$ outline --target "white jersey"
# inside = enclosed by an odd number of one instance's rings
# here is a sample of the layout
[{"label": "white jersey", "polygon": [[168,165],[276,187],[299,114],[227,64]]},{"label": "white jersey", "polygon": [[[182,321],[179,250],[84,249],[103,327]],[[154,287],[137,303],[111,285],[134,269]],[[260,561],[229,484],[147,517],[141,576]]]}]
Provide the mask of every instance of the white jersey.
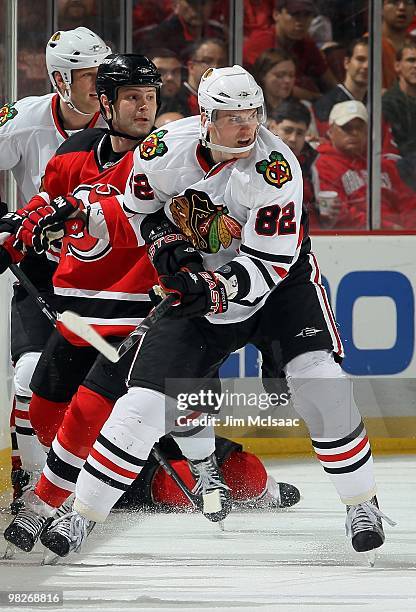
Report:
[{"label": "white jersey", "polygon": [[[282,140],[263,127],[260,128],[256,143],[248,158],[219,163],[210,168],[201,151],[199,140],[199,117],[192,117],[175,122],[157,130],[144,140],[134,154],[134,171],[123,201],[128,216],[133,211],[141,214],[154,212],[164,206],[167,215],[204,255],[204,263],[207,269],[214,270],[232,260],[245,268],[250,278],[250,290],[243,300],[230,302],[227,313],[208,317],[209,321],[215,323],[230,323],[246,319],[262,306],[267,296],[286,276],[299,255],[302,239],[301,221],[303,192],[300,166],[295,156]],[[106,210],[102,211],[107,222]],[[134,224],[131,216],[128,223]]]},{"label": "white jersey", "polygon": [[[64,140],[76,131],[65,131],[61,124],[58,112],[58,105],[59,95],[50,93],[43,96],[33,96],[22,99],[13,104],[5,104],[0,110],[0,170],[11,170],[17,183],[18,193],[18,208],[28,202],[40,189],[42,179],[47,163]],[[105,125],[97,112],[88,127]]]}]

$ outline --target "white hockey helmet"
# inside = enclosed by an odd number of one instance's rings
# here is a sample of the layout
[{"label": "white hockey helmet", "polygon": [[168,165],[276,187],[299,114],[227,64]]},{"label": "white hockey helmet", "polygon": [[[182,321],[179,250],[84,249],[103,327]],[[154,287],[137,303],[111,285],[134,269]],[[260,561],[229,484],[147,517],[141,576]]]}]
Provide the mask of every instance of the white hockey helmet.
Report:
[{"label": "white hockey helmet", "polygon": [[215,121],[217,110],[240,110],[257,109],[259,125],[266,122],[266,113],[262,88],[256,82],[252,75],[239,65],[235,65],[231,67],[219,68],[209,68],[202,76],[198,90],[198,101],[201,112],[205,113],[207,120],[205,125],[201,124],[201,142],[210,149],[231,153],[237,153],[249,151],[254,147],[255,142],[245,147],[233,148],[211,143],[207,138],[209,124]]},{"label": "white hockey helmet", "polygon": [[[46,64],[50,80],[64,102],[72,109],[81,114],[85,114],[75,108],[71,100],[72,69],[80,69],[98,67],[107,55],[111,53],[111,50],[100,37],[86,27],[79,27],[72,30],[56,32],[49,40],[46,47]],[[66,86],[66,91],[62,94],[57,87],[54,72],[59,72]]]}]

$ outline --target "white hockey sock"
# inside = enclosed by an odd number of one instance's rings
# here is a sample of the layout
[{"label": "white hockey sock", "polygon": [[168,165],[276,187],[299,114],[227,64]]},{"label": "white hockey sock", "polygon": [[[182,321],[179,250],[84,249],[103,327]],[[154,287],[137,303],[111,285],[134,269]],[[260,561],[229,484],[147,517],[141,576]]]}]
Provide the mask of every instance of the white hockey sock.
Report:
[{"label": "white hockey sock", "polygon": [[112,507],[135,479],[145,463],[154,444],[166,432],[165,413],[165,396],[155,391],[141,388],[132,388],[121,398],[116,403],[110,416],[97,439],[80,473],[76,486],[76,497],[74,503],[74,509],[90,520],[102,522],[106,519]]},{"label": "white hockey sock", "polygon": [[22,468],[29,472],[41,471],[45,464],[47,456],[43,447],[40,443],[31,425],[29,417],[29,407],[30,397],[25,398],[16,396],[15,419],[15,429],[18,447],[20,453]]},{"label": "white hockey sock", "polygon": [[181,427],[179,432],[174,430],[171,434],[173,438],[178,445],[183,455],[190,460],[201,460],[211,455],[215,450],[215,435],[214,428],[211,424],[204,427],[192,427],[183,432]]},{"label": "white hockey sock", "polygon": [[356,504],[371,499],[376,491],[371,450],[364,426],[353,396],[352,382],[335,362],[331,354],[325,351],[316,351],[301,355],[291,361],[286,367],[286,373],[296,411],[300,414],[308,427],[318,459],[334,485],[343,503],[348,504]]},{"label": "white hockey sock", "polygon": [[32,394],[30,387],[32,376],[41,354],[40,352],[29,352],[21,355],[15,365],[14,372],[14,384],[16,396],[15,419],[15,424],[16,436],[22,464],[22,468],[29,472],[40,471],[42,470],[46,460],[46,454],[34,431],[29,418],[29,404]]}]

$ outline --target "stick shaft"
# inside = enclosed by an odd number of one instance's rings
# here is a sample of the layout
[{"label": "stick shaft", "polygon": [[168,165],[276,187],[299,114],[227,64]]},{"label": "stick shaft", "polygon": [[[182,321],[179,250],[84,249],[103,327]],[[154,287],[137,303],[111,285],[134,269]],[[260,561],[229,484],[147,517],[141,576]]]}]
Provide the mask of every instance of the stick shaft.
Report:
[{"label": "stick shaft", "polygon": [[12,272],[19,281],[22,286],[33,299],[41,310],[54,326],[56,326],[57,314],[41,295],[37,289],[22,270],[15,264],[11,264],[9,267]]},{"label": "stick shaft", "polygon": [[157,305],[141,323],[121,342],[117,348],[118,357],[120,358],[137,343],[144,334],[167,313],[171,306],[177,299],[173,294],[169,294]]},{"label": "stick shaft", "polygon": [[166,472],[175,482],[181,490],[194,506],[199,509],[198,500],[198,496],[192,493],[182,479],[168,462],[163,453],[162,453],[158,444],[155,444],[152,450],[153,455]]}]

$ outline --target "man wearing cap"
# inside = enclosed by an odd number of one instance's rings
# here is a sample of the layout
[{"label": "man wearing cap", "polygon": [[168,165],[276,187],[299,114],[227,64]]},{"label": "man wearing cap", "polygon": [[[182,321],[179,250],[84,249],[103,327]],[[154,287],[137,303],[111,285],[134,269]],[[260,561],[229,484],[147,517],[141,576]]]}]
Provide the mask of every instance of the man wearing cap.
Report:
[{"label": "man wearing cap", "polygon": [[[367,225],[367,191],[368,175],[366,154],[367,150],[367,130],[368,116],[366,108],[361,101],[346,101],[334,105],[330,114],[328,134],[331,143],[324,143],[318,148],[319,156],[316,162],[319,179],[319,187],[321,191],[335,191],[338,195],[338,205],[333,207],[332,215],[328,220],[330,227],[338,229],[365,229]],[[415,223],[416,193],[401,180],[396,164],[396,160],[384,154],[381,159],[381,192],[382,228],[398,230],[411,228]]]},{"label": "man wearing cap", "polygon": [[267,30],[256,31],[247,39],[243,52],[244,61],[253,66],[257,57],[265,50],[271,48],[283,48],[295,57],[297,68],[297,79],[293,94],[297,98],[312,100],[317,99],[320,95],[320,90],[326,91],[336,86],[336,80],[326,62],[315,43],[308,34],[308,29],[315,13],[314,0],[276,0],[273,13],[274,25]]}]

